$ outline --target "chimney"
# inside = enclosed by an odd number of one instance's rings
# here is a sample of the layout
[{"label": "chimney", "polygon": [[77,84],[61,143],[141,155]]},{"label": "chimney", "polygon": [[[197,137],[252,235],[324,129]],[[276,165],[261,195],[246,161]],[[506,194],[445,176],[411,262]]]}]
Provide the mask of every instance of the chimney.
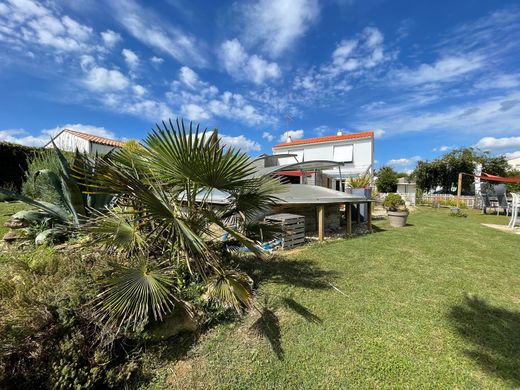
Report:
[{"label": "chimney", "polygon": [[337,131],[337,136],[339,136],[343,135],[343,131],[341,129]]},{"label": "chimney", "polygon": [[292,137],[289,135],[286,140],[286,143],[291,143],[292,141]]}]

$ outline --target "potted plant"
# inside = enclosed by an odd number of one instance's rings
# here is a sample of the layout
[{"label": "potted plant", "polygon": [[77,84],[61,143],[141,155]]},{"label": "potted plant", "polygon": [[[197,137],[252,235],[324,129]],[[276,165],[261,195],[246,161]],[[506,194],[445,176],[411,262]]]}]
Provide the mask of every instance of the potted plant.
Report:
[{"label": "potted plant", "polygon": [[387,211],[388,218],[391,226],[396,227],[402,227],[406,225],[407,219],[409,212],[405,205],[405,202],[401,196],[397,194],[392,193],[387,195],[383,202],[383,206]]},{"label": "potted plant", "polygon": [[347,182],[347,188],[349,188],[351,194],[361,196],[367,199],[371,199],[371,187],[370,189],[371,179],[368,174],[364,174],[357,177],[350,177]]}]

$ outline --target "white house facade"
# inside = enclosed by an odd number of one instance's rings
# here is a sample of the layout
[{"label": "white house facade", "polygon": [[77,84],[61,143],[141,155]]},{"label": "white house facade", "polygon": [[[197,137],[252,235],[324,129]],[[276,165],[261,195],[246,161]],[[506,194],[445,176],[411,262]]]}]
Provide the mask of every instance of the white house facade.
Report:
[{"label": "white house facade", "polygon": [[[274,146],[272,150],[274,155],[292,154],[294,157],[286,157],[280,158],[280,164],[287,164],[294,163],[295,159],[299,162],[305,162],[325,160],[339,162],[340,166],[330,169],[326,169],[322,171],[323,177],[319,177],[314,174],[312,178],[315,183],[330,188],[340,189],[340,181],[352,176],[358,176],[366,172],[373,174],[374,158],[374,131],[366,131],[366,132],[343,134],[340,132],[334,136],[329,136],[298,140],[293,141],[289,138],[286,142]],[[321,184],[316,182],[321,180]]]},{"label": "white house facade", "polygon": [[520,157],[516,157],[508,160],[507,161],[511,168],[515,170],[520,170]]},{"label": "white house facade", "polygon": [[[64,129],[53,138],[54,144],[61,150],[72,152],[77,150],[81,153],[96,154],[105,154],[114,149],[123,148],[124,142],[81,132],[69,129]],[[53,146],[52,142],[50,142],[45,145],[46,148],[52,148]]]}]

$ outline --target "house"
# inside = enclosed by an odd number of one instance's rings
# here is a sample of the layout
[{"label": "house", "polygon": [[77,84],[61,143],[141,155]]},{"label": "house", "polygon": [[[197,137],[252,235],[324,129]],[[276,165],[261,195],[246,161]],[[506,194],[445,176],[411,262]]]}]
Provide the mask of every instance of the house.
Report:
[{"label": "house", "polygon": [[520,157],[516,157],[514,158],[508,159],[507,161],[511,168],[515,170],[520,170]]},{"label": "house", "polygon": [[[81,153],[97,154],[105,154],[114,149],[123,148],[124,142],[81,132],[69,129],[64,129],[56,135],[53,139],[55,145],[60,149],[66,151],[73,152],[77,150]],[[50,141],[43,147],[48,148],[53,148],[52,141]]]},{"label": "house", "polygon": [[409,180],[408,178],[403,177],[398,179],[397,188],[397,193],[401,195],[401,197],[411,205],[416,205],[416,183]]},{"label": "house", "polygon": [[337,135],[297,140],[293,141],[290,136],[284,143],[277,144],[272,148],[274,157],[278,157],[280,165],[295,163],[323,161],[333,162],[337,165],[320,170],[308,171],[302,176],[294,176],[288,175],[289,180],[295,184],[314,184],[338,190],[342,190],[340,183],[350,176],[358,176],[366,172],[373,174],[374,156],[374,131],[344,134],[340,130]]}]

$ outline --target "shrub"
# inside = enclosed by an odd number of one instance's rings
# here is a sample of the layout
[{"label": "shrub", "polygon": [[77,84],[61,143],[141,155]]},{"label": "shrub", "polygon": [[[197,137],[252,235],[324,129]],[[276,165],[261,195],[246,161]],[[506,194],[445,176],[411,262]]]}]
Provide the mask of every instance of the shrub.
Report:
[{"label": "shrub", "polygon": [[17,190],[15,191],[19,191],[23,181],[25,171],[27,170],[28,159],[32,158],[39,149],[16,144],[13,144],[5,142],[0,142],[0,154],[2,161],[2,166],[0,170],[0,187],[4,187],[9,184]]},{"label": "shrub", "polygon": [[389,211],[406,211],[405,202],[403,198],[399,195],[394,193],[391,193],[386,196],[383,202],[383,207]]},{"label": "shrub", "polygon": [[368,174],[364,174],[357,177],[349,177],[347,184],[352,188],[366,188],[370,186],[371,180],[370,176]]},{"label": "shrub", "polygon": [[[37,172],[44,170],[48,170],[58,175],[60,171],[60,163],[57,154],[52,149],[45,149],[38,153],[33,157],[28,159],[27,163],[28,165],[25,174],[25,178],[21,188],[21,193],[30,198],[52,203],[59,203],[60,199],[59,195],[49,179],[49,175],[37,175]],[[72,162],[73,156],[71,153],[63,153],[68,162]]]},{"label": "shrub", "polygon": [[377,180],[376,184],[377,184],[378,191],[386,193],[391,193],[397,191],[398,178],[398,174],[393,168],[384,166],[377,173]]}]

